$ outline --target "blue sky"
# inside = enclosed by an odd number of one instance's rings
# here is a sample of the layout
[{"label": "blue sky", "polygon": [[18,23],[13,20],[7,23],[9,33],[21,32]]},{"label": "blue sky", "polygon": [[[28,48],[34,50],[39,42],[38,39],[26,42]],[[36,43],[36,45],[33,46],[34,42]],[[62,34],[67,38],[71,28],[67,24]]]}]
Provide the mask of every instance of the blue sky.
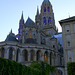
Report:
[{"label": "blue sky", "polygon": [[[43,1],[44,0],[0,0],[0,41],[4,41],[12,28],[13,32],[13,33],[17,34],[18,33],[19,21],[21,17],[22,11],[23,11],[25,22],[27,20],[28,16],[34,21],[35,21],[35,18],[37,7],[38,6],[40,10],[41,5]],[[64,19],[69,17],[69,14],[71,18],[71,16],[75,16],[75,0],[50,0],[51,4],[52,4],[55,18],[55,23],[59,30],[59,32],[61,32],[61,28],[58,22],[59,20]]]}]

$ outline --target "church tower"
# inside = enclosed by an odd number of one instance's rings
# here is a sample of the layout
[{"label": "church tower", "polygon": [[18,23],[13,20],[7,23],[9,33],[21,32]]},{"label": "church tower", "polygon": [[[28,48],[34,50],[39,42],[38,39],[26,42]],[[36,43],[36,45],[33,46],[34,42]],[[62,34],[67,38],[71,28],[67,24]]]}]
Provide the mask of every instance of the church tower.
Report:
[{"label": "church tower", "polygon": [[52,6],[49,0],[44,0],[41,6],[41,8],[40,15],[37,10],[36,20],[36,24],[39,24],[41,29],[42,31],[43,29],[43,33],[44,31],[47,36],[51,36],[57,33],[56,27],[55,24],[54,15],[53,11]]}]

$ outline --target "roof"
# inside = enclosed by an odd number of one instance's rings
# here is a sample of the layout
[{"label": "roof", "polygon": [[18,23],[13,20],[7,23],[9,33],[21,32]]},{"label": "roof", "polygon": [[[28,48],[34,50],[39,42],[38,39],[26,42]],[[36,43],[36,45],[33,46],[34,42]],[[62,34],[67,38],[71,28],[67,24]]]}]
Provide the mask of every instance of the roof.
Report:
[{"label": "roof", "polygon": [[28,16],[28,18],[25,24],[25,27],[35,27],[36,28],[37,27],[34,22],[35,21],[31,20]]},{"label": "roof", "polygon": [[35,25],[34,21],[33,21],[28,17],[27,21],[26,21],[25,25]]},{"label": "roof", "polygon": [[53,36],[56,38],[57,38],[57,43],[60,43],[62,46],[63,47],[62,35],[62,31],[61,33],[57,33],[57,34]]},{"label": "roof", "polygon": [[10,33],[5,40],[6,41],[13,41],[18,42],[18,40],[17,40],[15,35],[12,33]]},{"label": "roof", "polygon": [[60,24],[66,22],[68,22],[75,21],[75,16],[71,17],[70,17],[59,21]]},{"label": "roof", "polygon": [[45,5],[45,4],[50,5],[50,1],[48,0],[44,0],[42,4]]}]

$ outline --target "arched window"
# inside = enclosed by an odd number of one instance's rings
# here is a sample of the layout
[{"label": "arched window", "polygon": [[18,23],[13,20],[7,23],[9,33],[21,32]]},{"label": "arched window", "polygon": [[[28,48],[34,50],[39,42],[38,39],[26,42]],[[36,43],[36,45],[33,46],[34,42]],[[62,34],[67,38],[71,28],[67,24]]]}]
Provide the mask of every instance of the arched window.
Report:
[{"label": "arched window", "polygon": [[49,7],[47,8],[48,12],[50,12],[50,8]]},{"label": "arched window", "polygon": [[13,54],[13,49],[11,47],[9,50],[9,59],[12,60]]},{"label": "arched window", "polygon": [[46,7],[44,7],[44,12],[46,12]]},{"label": "arched window", "polygon": [[28,52],[29,51],[25,50],[25,61],[28,61]]},{"label": "arched window", "polygon": [[34,54],[35,54],[33,50],[31,50],[30,53],[31,57],[30,55],[30,60],[33,61],[34,61]]},{"label": "arched window", "polygon": [[19,48],[17,51],[16,60],[18,63],[19,57],[20,49],[19,51]]},{"label": "arched window", "polygon": [[22,54],[23,52],[23,62],[28,61],[28,51],[27,50],[23,50]]},{"label": "arched window", "polygon": [[70,41],[68,41],[68,46],[70,46]]},{"label": "arched window", "polygon": [[43,24],[47,25],[46,24],[46,18],[44,16],[43,20]]},{"label": "arched window", "polygon": [[36,57],[37,61],[40,60],[41,56],[41,52],[39,51],[38,50],[36,56],[37,54],[37,59]]},{"label": "arched window", "polygon": [[48,18],[48,23],[51,23],[51,17]]},{"label": "arched window", "polygon": [[3,48],[1,48],[1,57],[5,58],[4,57],[5,49]]},{"label": "arched window", "polygon": [[48,60],[48,54],[47,50],[44,54],[44,61],[47,62]]}]

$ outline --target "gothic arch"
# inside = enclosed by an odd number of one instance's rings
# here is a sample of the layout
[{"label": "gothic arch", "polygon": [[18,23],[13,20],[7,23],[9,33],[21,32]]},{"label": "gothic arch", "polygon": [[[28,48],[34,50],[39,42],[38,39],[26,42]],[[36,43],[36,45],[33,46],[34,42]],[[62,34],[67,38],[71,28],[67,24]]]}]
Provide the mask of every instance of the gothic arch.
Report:
[{"label": "gothic arch", "polygon": [[41,59],[41,51],[39,49],[36,54],[36,59],[37,61]]},{"label": "gothic arch", "polygon": [[34,49],[33,51],[32,49],[30,52],[30,61],[34,61],[35,53]]},{"label": "gothic arch", "polygon": [[9,49],[9,54],[8,58],[11,60],[15,60],[15,49],[12,47],[7,48]]},{"label": "gothic arch", "polygon": [[4,57],[5,53],[5,48],[3,46],[1,49],[1,57],[5,58]]},{"label": "gothic arch", "polygon": [[44,56],[44,61],[47,62],[48,62],[48,53],[49,52],[45,51]]},{"label": "gothic arch", "polygon": [[46,7],[44,7],[44,12],[46,12]]},{"label": "gothic arch", "polygon": [[63,72],[60,70],[58,70],[58,75],[63,75]]},{"label": "gothic arch", "polygon": [[23,50],[22,52],[24,60],[24,61],[28,61],[28,51],[27,50]]}]

